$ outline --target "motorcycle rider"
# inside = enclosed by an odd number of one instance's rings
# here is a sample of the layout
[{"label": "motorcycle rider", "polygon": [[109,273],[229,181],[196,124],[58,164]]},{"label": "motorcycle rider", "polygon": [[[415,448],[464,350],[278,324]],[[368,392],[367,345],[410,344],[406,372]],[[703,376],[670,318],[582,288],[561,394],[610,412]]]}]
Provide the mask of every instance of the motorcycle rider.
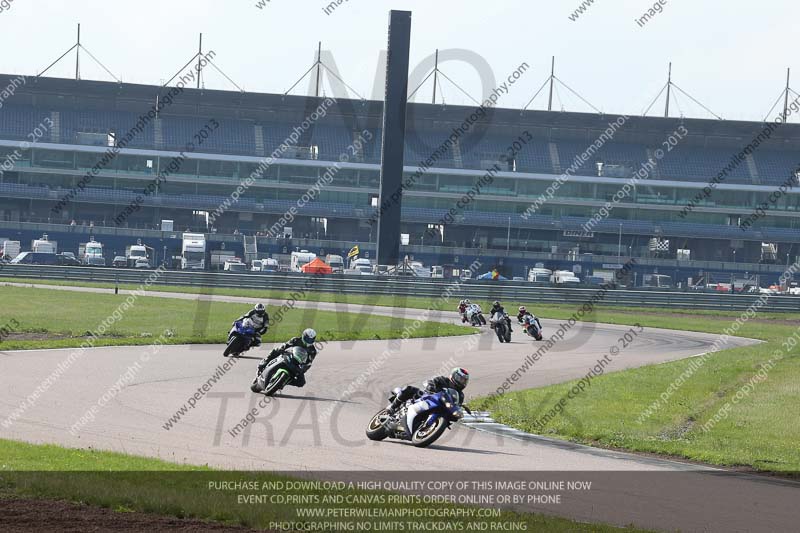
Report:
[{"label": "motorcycle rider", "polygon": [[459,395],[458,401],[461,406],[464,402],[464,395],[463,391],[466,387],[469,381],[469,375],[468,371],[462,368],[457,367],[452,369],[449,376],[437,376],[423,382],[422,389],[416,387],[412,385],[408,385],[402,388],[395,398],[388,410],[390,414],[394,413],[407,401],[425,392],[430,393],[436,393],[448,388],[455,389]]},{"label": "motorcycle rider", "polygon": [[520,324],[523,324],[523,327],[527,330],[528,324],[535,322],[539,329],[539,331],[542,331],[542,327],[540,322],[538,318],[526,309],[524,305],[519,307],[519,312],[517,317]]},{"label": "motorcycle rider", "polygon": [[506,313],[504,308],[499,301],[495,300],[493,303],[492,307],[490,311],[490,316],[494,317],[495,313],[500,313],[505,316],[510,332],[514,332],[511,325],[512,324],[511,320]]},{"label": "motorcycle rider", "polygon": [[238,318],[234,323],[249,318],[253,325],[255,332],[254,338],[251,344],[251,347],[258,347],[261,343],[261,336],[265,334],[269,327],[269,316],[263,303],[257,303],[252,310]]},{"label": "motorcycle rider", "polygon": [[462,319],[462,323],[465,323],[467,321],[466,314],[466,310],[469,305],[470,305],[470,301],[467,299],[462,299],[459,304],[458,309],[458,311]]},{"label": "motorcycle rider", "polygon": [[301,367],[302,373],[296,376],[291,385],[299,387],[303,387],[306,382],[304,375],[310,368],[314,360],[318,353],[315,344],[317,335],[315,329],[307,328],[302,333],[301,337],[294,337],[285,343],[271,350],[267,357],[258,364],[257,375],[261,374],[271,361],[283,353],[294,347],[301,347],[305,349],[308,355],[308,362]]}]

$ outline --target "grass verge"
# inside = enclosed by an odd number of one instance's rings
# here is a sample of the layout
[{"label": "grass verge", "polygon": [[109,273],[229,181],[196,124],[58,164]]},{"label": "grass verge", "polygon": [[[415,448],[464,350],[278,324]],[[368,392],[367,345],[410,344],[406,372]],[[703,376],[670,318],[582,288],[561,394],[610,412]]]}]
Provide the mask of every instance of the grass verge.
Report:
[{"label": "grass verge", "polygon": [[[297,478],[268,473],[215,471],[208,468],[174,464],[155,459],[91,450],[69,449],[51,445],[37,445],[0,439],[0,491],[18,496],[77,501],[121,511],[136,511],[181,518],[193,518],[266,529],[273,522],[319,523],[323,520],[298,517],[297,508],[304,507],[376,509],[427,509],[438,512],[442,509],[469,509],[448,504],[390,503],[375,496],[388,496],[389,492],[369,492],[348,488],[305,488],[296,491],[259,489],[221,490],[219,482],[257,482],[260,488],[264,483],[297,482]],[[460,529],[447,529],[471,531],[470,524],[497,522],[520,525],[515,530],[562,532],[590,532],[639,531],[608,526],[583,524],[564,519],[535,514],[503,512],[497,516],[482,518],[457,517],[444,519],[447,523],[460,525]],[[328,504],[287,504],[242,502],[240,496],[248,494],[296,494],[322,502],[324,497],[348,496],[358,503]],[[379,518],[359,518],[359,522],[370,522],[370,530],[375,530],[378,522],[388,522]],[[310,528],[303,531],[334,531],[338,529]]]},{"label": "grass verge", "polygon": [[[579,393],[569,393],[579,380],[541,388],[518,391],[472,401],[473,407],[490,411],[497,420],[522,430],[596,446],[662,454],[708,463],[800,477],[800,423],[800,361],[796,347],[800,342],[798,315],[757,315],[742,325],[736,335],[766,341],[758,345],[725,350],[698,358],[648,366],[597,376]],[[601,309],[592,318],[599,322],[621,324],[639,323],[644,327],[672,328],[720,334],[740,316],[739,312],[682,313]],[[566,318],[573,310],[547,313],[554,318]],[[628,350],[647,350],[647,345],[634,343]]]},{"label": "grass verge", "polygon": [[[125,301],[127,295],[85,293],[24,287],[5,286],[2,291],[2,304],[0,308],[0,327],[5,326],[9,333],[0,336],[0,349],[39,349],[72,347],[80,345],[91,331],[97,331],[101,323],[114,315]],[[250,309],[244,304],[173,299],[141,296],[126,310],[121,311],[95,343],[96,346],[149,344],[168,329],[170,344],[201,343],[224,343],[232,321]],[[447,336],[474,333],[472,328],[434,322],[424,323],[417,327],[410,327],[413,321],[378,315],[344,313],[295,308],[286,312],[279,322],[274,320],[264,342],[281,342],[300,333],[305,327],[314,327],[322,340],[361,340],[399,338],[406,327],[413,337]]]}]

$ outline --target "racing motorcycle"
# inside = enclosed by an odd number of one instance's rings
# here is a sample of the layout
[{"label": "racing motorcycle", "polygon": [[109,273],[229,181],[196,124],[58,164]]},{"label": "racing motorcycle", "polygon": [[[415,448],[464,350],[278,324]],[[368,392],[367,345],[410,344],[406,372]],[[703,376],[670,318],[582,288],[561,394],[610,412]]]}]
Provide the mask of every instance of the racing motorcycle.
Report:
[{"label": "racing motorcycle", "polygon": [[[415,446],[421,448],[429,446],[441,436],[445,430],[450,428],[452,423],[456,422],[464,416],[463,410],[471,413],[468,408],[460,406],[458,402],[459,396],[458,392],[453,389],[445,389],[439,392],[432,393],[424,392],[418,397],[407,402],[393,414],[389,414],[389,408],[401,389],[396,387],[389,399],[389,405],[373,416],[366,429],[366,436],[371,440],[380,441],[388,438],[392,438],[409,441]],[[407,427],[407,416],[410,410],[415,413],[411,427]]]},{"label": "racing motorcycle", "polygon": [[477,326],[486,325],[487,321],[483,315],[482,310],[479,305],[473,303],[468,306],[465,311],[465,315],[467,319],[467,322],[473,326]]},{"label": "racing motorcycle", "polygon": [[262,392],[267,396],[272,396],[283,389],[286,385],[292,383],[297,376],[304,374],[302,369],[308,364],[308,354],[306,349],[297,345],[280,354],[269,362],[262,372],[258,374],[251,384],[251,391],[258,393]]},{"label": "racing motorcycle", "polygon": [[529,318],[531,319],[526,319],[521,322],[523,326],[523,331],[529,336],[533,338],[538,341],[540,341],[543,339],[543,335],[542,328],[539,327],[538,322],[533,318]]},{"label": "racing motorcycle", "polygon": [[495,332],[500,342],[504,342],[509,343],[511,339],[511,334],[510,321],[508,316],[506,313],[502,313],[498,311],[490,318],[490,326]]},{"label": "racing motorcycle", "polygon": [[255,337],[255,329],[250,317],[243,320],[237,320],[233,325],[229,333],[226,348],[222,356],[227,357],[231,354],[234,358],[249,349]]}]

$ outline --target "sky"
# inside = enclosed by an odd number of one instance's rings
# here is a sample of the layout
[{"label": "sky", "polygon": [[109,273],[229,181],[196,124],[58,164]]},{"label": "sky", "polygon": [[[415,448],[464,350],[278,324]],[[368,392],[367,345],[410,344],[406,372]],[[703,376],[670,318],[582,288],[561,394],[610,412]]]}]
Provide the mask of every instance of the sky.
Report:
[{"label": "sky", "polygon": [[[81,24],[83,46],[126,83],[163,84],[197,52],[198,34],[203,33],[205,51],[214,50],[214,63],[247,92],[284,93],[314,62],[318,42],[322,42],[324,62],[361,96],[382,99],[383,73],[378,60],[387,43],[388,12],[393,8],[412,11],[411,92],[431,69],[434,50],[440,49],[441,58],[457,58],[440,62],[440,70],[477,101],[487,97],[487,88],[499,85],[523,63],[529,67],[499,100],[499,107],[522,109],[549,76],[551,57],[556,56],[556,76],[602,112],[641,115],[665,84],[669,62],[673,64],[673,82],[724,119],[762,120],[785,86],[786,68],[793,68],[800,93],[800,55],[796,54],[800,3],[788,0],[660,0],[659,11],[642,24],[636,21],[658,2],[626,0],[481,0],[348,0],[325,12],[332,0],[139,0],[132,2],[100,0],[0,0],[0,73],[35,75],[75,43],[77,23]],[[670,115],[706,118],[712,116],[678,91]],[[571,111],[593,111],[558,83],[553,108]],[[467,106],[472,100],[444,78],[436,101]],[[113,80],[84,53],[81,60],[82,79]],[[236,89],[216,71],[205,69],[204,86],[211,89]],[[59,77],[74,77],[74,52],[46,74]],[[414,100],[431,102],[432,79],[418,90]],[[328,96],[348,96],[324,76],[323,90]],[[528,108],[546,109],[547,89]],[[664,115],[663,94],[648,114]],[[307,78],[291,94],[307,94],[311,88]],[[584,12],[575,17],[575,10],[590,1]]]}]

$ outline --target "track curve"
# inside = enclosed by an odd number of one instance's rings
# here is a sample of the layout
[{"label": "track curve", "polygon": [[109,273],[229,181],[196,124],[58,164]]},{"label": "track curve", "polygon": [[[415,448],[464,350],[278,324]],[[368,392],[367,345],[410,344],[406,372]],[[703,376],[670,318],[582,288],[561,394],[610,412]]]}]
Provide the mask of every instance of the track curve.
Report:
[{"label": "track curve", "polygon": [[[541,344],[524,340],[516,327],[513,342],[501,345],[489,330],[478,336],[390,341],[330,342],[318,356],[304,389],[287,388],[284,394],[264,407],[257,404],[263,396],[251,394],[248,387],[257,363],[254,352],[237,361],[169,430],[164,425],[209,379],[226,360],[221,357],[222,346],[167,346],[143,363],[146,347],[90,348],[47,393],[2,434],[6,438],[112,450],[229,469],[260,469],[290,471],[398,470],[503,471],[502,479],[513,479],[519,471],[632,472],[680,472],[690,476],[666,497],[659,487],[641,483],[635,489],[591,491],[567,509],[533,505],[525,509],[566,515],[582,520],[686,530],[760,530],[767,512],[776,531],[796,527],[797,484],[754,476],[724,477],[710,475],[715,469],[540,439],[526,442],[458,426],[430,448],[422,451],[400,442],[370,443],[363,434],[369,417],[385,403],[385,393],[395,385],[418,382],[450,365],[468,367],[473,377],[468,392],[474,396],[491,393]],[[578,325],[514,384],[514,389],[542,386],[583,376],[629,327],[587,323]],[[71,350],[5,352],[0,359],[0,420],[4,420]],[[607,372],[703,354],[716,339],[714,335],[647,328],[624,353],[612,360]],[[73,435],[69,429],[130,367],[140,366],[133,379]],[[385,363],[350,394],[345,392],[386,349],[392,350]],[[365,313],[363,306],[298,302],[321,309]],[[415,319],[421,310],[374,308],[370,312]],[[256,422],[233,435],[231,431],[253,407],[257,409]],[[152,296],[198,299],[194,294],[148,293]],[[751,506],[729,498],[732,494],[750,494]],[[438,313],[432,320],[456,321],[456,313]],[[560,321],[544,320],[545,333],[555,331]],[[244,298],[214,296],[212,300],[250,302]],[[748,339],[731,339],[730,347],[753,343]],[[629,505],[614,503],[623,496]]]}]

